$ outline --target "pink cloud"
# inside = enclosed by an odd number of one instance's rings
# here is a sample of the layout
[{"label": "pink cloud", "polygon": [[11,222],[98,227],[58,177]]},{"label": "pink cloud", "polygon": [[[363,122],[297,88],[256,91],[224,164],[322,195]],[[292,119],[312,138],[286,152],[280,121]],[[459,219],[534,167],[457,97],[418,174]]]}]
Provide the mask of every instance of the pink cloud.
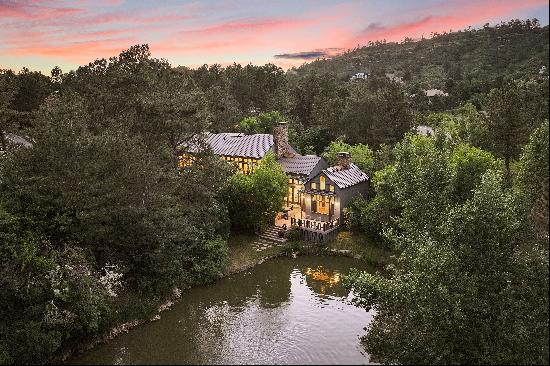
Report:
[{"label": "pink cloud", "polygon": [[84,10],[80,8],[68,7],[56,7],[33,4],[29,4],[25,2],[0,2],[0,17],[7,19],[13,18],[23,20],[30,20],[45,19],[53,17],[56,17],[83,12]]},{"label": "pink cloud", "polygon": [[12,50],[12,54],[16,56],[27,55],[37,55],[41,56],[62,58],[80,64],[89,62],[97,58],[112,56],[118,53],[136,43],[135,39],[125,38],[119,38],[115,39],[111,39],[95,41],[77,42],[54,47],[44,46],[35,46],[22,49],[16,49]]},{"label": "pink cloud", "polygon": [[284,27],[299,27],[308,25],[314,23],[314,21],[305,19],[299,19],[295,20],[289,19],[260,19],[256,20],[244,20],[231,22],[227,22],[206,27],[206,28],[183,31],[182,33],[188,33],[208,35],[225,35],[228,33],[236,32],[267,31],[280,29]]},{"label": "pink cloud", "polygon": [[332,32],[332,23],[352,13],[350,8],[347,4],[334,6],[328,9],[314,11],[303,15],[299,18],[290,17],[290,18],[277,17],[252,19],[248,18],[211,24],[173,33],[156,42],[151,42],[151,49],[160,52],[167,52],[172,55],[211,55],[222,52],[234,55],[249,53],[255,53],[268,52],[273,49],[298,48],[321,42],[334,41],[333,35],[337,33],[341,37],[342,32]]}]

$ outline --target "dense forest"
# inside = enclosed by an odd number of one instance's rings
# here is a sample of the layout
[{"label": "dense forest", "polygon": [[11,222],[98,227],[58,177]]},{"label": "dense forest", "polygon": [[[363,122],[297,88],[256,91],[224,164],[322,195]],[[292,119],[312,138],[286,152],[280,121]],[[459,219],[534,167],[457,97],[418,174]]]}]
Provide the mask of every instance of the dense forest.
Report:
[{"label": "dense forest", "polygon": [[[337,151],[350,150],[353,159],[372,179],[372,193],[368,199],[356,199],[346,214],[346,225],[392,251],[396,259],[383,276],[355,272],[345,280],[359,293],[358,305],[378,310],[365,341],[366,350],[382,363],[548,363],[548,63],[549,49],[548,26],[541,27],[536,20],[515,20],[499,25],[435,35],[427,39],[397,43],[376,42],[327,60],[318,60],[286,72],[274,65],[207,65],[194,69],[171,66],[166,60],[153,58],[147,45],[136,45],[109,59],[98,59],[67,73],[55,67],[49,76],[30,70],[0,72],[0,363],[42,363],[129,320],[148,318],[171,291],[213,281],[221,276],[228,250],[227,239],[232,231],[262,229],[273,215],[285,192],[286,176],[270,157],[252,176],[241,176],[209,152],[201,154],[191,169],[178,169],[179,147],[191,141],[198,143],[204,131],[222,132],[268,133],[281,118],[289,121],[291,145],[304,154],[317,153],[333,163]],[[12,145],[13,134],[27,138],[33,148]],[[434,136],[417,135],[415,126],[431,126]],[[350,81],[351,74],[368,71],[369,79]],[[448,95],[427,96],[428,89],[440,89]]]}]

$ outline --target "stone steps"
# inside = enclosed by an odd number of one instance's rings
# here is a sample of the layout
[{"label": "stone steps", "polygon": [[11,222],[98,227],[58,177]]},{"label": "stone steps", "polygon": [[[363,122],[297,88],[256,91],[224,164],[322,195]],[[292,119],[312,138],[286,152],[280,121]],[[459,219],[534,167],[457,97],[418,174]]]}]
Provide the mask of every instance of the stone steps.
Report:
[{"label": "stone steps", "polygon": [[258,239],[252,244],[253,248],[257,251],[262,251],[275,246],[282,246],[288,239],[279,237],[278,233],[280,228],[276,226],[272,226],[267,228],[263,233],[259,234]]},{"label": "stone steps", "polygon": [[263,232],[263,233],[259,235],[260,239],[261,239],[278,243],[283,243],[287,241],[287,239],[283,237],[279,237],[278,233],[280,229],[280,228],[276,226],[272,226],[268,228]]}]

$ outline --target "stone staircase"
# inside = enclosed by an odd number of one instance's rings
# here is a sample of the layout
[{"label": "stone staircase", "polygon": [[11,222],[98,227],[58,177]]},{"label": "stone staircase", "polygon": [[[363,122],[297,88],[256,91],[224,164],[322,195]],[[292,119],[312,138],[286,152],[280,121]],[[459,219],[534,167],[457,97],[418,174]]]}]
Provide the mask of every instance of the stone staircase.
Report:
[{"label": "stone staircase", "polygon": [[253,244],[256,251],[261,251],[269,248],[275,246],[280,246],[284,244],[288,239],[279,237],[278,232],[280,228],[276,226],[271,226],[264,231],[264,232],[260,234],[258,239]]}]

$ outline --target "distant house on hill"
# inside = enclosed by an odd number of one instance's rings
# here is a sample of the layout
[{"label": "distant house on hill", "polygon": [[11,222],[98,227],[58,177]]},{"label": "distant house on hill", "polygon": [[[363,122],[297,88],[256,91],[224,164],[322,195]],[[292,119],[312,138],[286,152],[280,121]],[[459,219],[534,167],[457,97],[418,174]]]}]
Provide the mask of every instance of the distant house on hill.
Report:
[{"label": "distant house on hill", "polygon": [[394,73],[386,73],[385,76],[390,80],[398,83],[403,84],[405,83],[402,78],[398,76]]},{"label": "distant house on hill", "polygon": [[429,89],[425,91],[427,97],[442,96],[448,96],[448,93],[438,89]]},{"label": "distant house on hill", "polygon": [[420,126],[416,126],[415,129],[417,133],[426,136],[434,136],[434,131],[432,127],[427,126],[423,125],[418,125]]},{"label": "distant house on hill", "polygon": [[369,73],[367,72],[358,72],[360,73],[356,73],[350,77],[350,81],[357,80],[363,80],[368,79],[369,75]]}]

